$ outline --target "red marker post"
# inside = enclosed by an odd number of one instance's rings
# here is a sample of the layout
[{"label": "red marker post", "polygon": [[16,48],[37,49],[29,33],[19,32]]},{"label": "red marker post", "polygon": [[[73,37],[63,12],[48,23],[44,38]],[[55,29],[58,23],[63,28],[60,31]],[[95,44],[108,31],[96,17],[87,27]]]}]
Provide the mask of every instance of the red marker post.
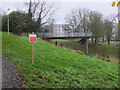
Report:
[{"label": "red marker post", "polygon": [[29,41],[32,42],[32,64],[34,64],[34,42],[36,42],[36,36],[33,31],[32,34],[29,35]]}]

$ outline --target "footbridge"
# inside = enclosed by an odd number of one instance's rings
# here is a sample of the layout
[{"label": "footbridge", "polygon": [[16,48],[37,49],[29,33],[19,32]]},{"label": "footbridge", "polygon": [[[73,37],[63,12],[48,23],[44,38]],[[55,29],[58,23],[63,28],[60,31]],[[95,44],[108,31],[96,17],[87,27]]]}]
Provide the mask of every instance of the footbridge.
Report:
[{"label": "footbridge", "polygon": [[44,39],[64,39],[77,38],[88,38],[92,37],[92,33],[62,33],[58,34],[50,33],[36,33],[38,37],[40,37]]},{"label": "footbridge", "polygon": [[85,47],[84,47],[86,55],[88,55],[88,40],[91,36],[92,38],[92,33],[86,33],[84,32],[80,33],[76,32],[78,33],[56,33],[58,34],[54,33],[35,33],[37,36],[38,37],[45,39],[68,39],[81,38],[81,43],[84,44]]}]

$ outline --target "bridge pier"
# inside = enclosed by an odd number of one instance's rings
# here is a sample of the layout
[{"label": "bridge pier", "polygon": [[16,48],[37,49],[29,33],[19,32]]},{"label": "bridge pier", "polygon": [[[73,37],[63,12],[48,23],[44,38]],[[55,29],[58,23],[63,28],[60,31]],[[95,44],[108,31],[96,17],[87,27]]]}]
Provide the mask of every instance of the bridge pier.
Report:
[{"label": "bridge pier", "polygon": [[86,38],[85,47],[85,52],[87,56],[88,54],[88,38]]},{"label": "bridge pier", "polygon": [[85,54],[88,55],[88,38],[82,38],[81,40],[81,44],[85,45],[84,46]]}]

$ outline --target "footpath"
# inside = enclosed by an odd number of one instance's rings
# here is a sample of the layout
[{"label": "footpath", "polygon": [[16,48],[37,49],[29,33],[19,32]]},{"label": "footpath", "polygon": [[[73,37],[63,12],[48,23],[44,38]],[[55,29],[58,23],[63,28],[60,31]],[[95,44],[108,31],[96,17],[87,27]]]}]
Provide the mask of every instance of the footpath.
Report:
[{"label": "footpath", "polygon": [[2,56],[2,88],[20,88],[20,84],[21,80],[20,76],[18,75],[13,63],[8,59],[6,57]]}]

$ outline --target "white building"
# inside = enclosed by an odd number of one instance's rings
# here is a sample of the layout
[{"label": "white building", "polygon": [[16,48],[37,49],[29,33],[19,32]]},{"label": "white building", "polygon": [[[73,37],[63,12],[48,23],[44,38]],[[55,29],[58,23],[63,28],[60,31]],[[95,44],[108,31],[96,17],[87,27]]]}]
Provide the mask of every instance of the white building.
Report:
[{"label": "white building", "polygon": [[69,25],[67,24],[54,24],[52,25],[48,25],[44,27],[44,32],[42,33],[38,33],[38,36],[43,37],[79,37],[92,36],[92,33],[88,32],[89,33],[81,32],[82,33],[76,32],[72,32],[74,31],[69,29]]},{"label": "white building", "polygon": [[118,39],[118,25],[117,23],[113,29],[112,36],[111,40],[115,40]]},{"label": "white building", "polygon": [[67,28],[67,24],[54,24],[53,27],[53,32],[52,32],[54,36],[55,36],[58,37],[56,36],[60,37],[65,35],[65,29]]},{"label": "white building", "polygon": [[66,24],[52,24],[54,25],[46,26],[45,28],[50,34],[51,32],[53,36],[57,37],[61,37],[65,36],[66,31],[64,30],[69,26]]}]

